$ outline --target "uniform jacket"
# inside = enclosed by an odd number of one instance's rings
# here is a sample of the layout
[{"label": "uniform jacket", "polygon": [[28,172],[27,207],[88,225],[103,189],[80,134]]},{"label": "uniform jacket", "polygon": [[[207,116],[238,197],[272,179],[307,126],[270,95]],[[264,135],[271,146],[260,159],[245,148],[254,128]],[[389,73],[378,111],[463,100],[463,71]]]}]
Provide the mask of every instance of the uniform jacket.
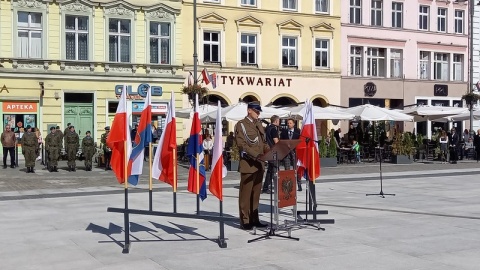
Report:
[{"label": "uniform jacket", "polygon": [[94,141],[92,137],[91,136],[87,136],[83,138],[82,143],[82,150],[85,151],[86,149],[93,150],[94,148]]},{"label": "uniform jacket", "polygon": [[45,147],[47,151],[51,148],[61,148],[62,146],[62,139],[56,132],[54,133],[50,133],[46,136],[45,141]]},{"label": "uniform jacket", "polygon": [[[242,173],[254,173],[260,170],[264,171],[264,162],[257,160],[256,161],[256,157],[263,154],[269,150],[269,148],[265,140],[265,131],[260,121],[252,122],[246,117],[236,123],[235,128],[235,139],[240,152],[244,152],[248,155],[240,155],[239,172]],[[242,127],[242,123],[245,129],[245,135]],[[252,142],[251,140],[257,140],[256,142]]]},{"label": "uniform jacket", "polygon": [[65,146],[72,147],[72,146],[76,148],[78,152],[79,144],[79,137],[77,133],[75,132],[71,132],[71,131],[65,135]]},{"label": "uniform jacket", "polygon": [[22,148],[25,147],[35,147],[35,149],[39,149],[38,140],[36,136],[35,133],[31,132],[25,132],[21,140]]},{"label": "uniform jacket", "polygon": [[102,147],[104,152],[111,152],[111,149],[108,147],[107,142],[108,135],[109,134],[105,133],[101,135],[101,139]]}]

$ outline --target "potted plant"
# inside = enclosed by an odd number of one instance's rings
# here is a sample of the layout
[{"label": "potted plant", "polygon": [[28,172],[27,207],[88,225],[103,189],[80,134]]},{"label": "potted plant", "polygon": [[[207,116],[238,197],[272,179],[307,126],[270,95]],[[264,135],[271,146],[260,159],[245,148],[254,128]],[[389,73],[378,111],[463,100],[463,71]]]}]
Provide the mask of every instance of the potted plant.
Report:
[{"label": "potted plant", "polygon": [[240,156],[239,149],[235,141],[234,141],[233,145],[230,149],[230,166],[229,170],[232,171],[238,171]]},{"label": "potted plant", "polygon": [[467,106],[471,106],[469,105],[473,104],[477,103],[478,100],[480,100],[480,95],[472,92],[468,92],[462,96],[462,100],[465,100]]},{"label": "potted plant", "polygon": [[181,89],[182,93],[188,95],[190,101],[195,99],[195,94],[198,94],[198,98],[199,100],[208,93],[208,88],[206,87],[202,87],[202,86],[198,84],[194,84],[192,85],[183,85]]},{"label": "potted plant", "polygon": [[399,164],[409,164],[413,161],[411,157],[414,151],[414,142],[410,133],[397,133],[394,139],[394,141],[392,145],[392,163]]},{"label": "potted plant", "polygon": [[[331,137],[330,145],[329,143],[327,146],[326,138],[322,137],[320,141],[319,142],[319,151],[320,163],[322,167],[336,167],[337,165],[336,145],[334,141],[335,139]],[[331,148],[333,147],[334,149]]]}]

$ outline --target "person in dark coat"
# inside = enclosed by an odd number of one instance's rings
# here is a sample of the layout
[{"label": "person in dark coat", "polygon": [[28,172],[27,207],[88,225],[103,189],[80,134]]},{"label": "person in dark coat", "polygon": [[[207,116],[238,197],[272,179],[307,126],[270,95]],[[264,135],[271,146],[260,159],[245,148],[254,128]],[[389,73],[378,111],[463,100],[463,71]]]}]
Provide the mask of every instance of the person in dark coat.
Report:
[{"label": "person in dark coat", "polygon": [[455,128],[452,128],[450,135],[449,141],[450,143],[450,151],[451,153],[450,158],[451,156],[450,160],[452,164],[457,164],[458,158],[458,152],[460,145],[460,138],[458,134],[456,132]]},{"label": "person in dark coat", "polygon": [[101,135],[101,141],[104,154],[105,170],[111,169],[110,164],[110,163],[112,152],[110,148],[107,144],[107,140],[110,132],[110,127],[108,126],[106,127],[105,128],[105,133]]},{"label": "person in dark coat", "polygon": [[[270,125],[267,126],[265,130],[266,136],[266,141],[268,145],[270,148],[274,146],[279,140],[279,126],[280,120],[279,116],[275,115],[273,115],[270,120],[271,120]],[[273,162],[268,162],[267,173],[266,171],[265,179],[262,190],[262,193],[268,193],[272,192],[273,186],[272,184],[273,178],[276,172],[275,167],[276,164],[272,163]]]},{"label": "person in dark coat", "polygon": [[57,165],[58,167],[58,162],[59,150],[61,149],[62,145],[62,139],[63,138],[58,135],[55,127],[51,127],[50,129],[50,133],[46,136],[45,141],[45,148],[46,148],[48,164],[47,169],[51,172],[58,172]]},{"label": "person in dark coat", "polygon": [[[298,140],[300,137],[300,131],[296,126],[295,128],[295,123],[293,119],[289,118],[287,121],[287,128],[282,130],[280,134],[280,140]],[[284,161],[285,170],[290,170],[290,167],[296,168],[296,155],[295,151],[292,151],[284,158],[283,163]],[[301,180],[301,176],[297,174],[297,183],[298,191],[302,191]],[[316,140],[316,138],[309,138],[312,139]]]},{"label": "person in dark coat", "polygon": [[95,152],[95,143],[92,137],[91,136],[91,132],[87,131],[85,136],[82,141],[82,151],[84,155],[85,159],[85,170],[87,171],[91,171],[92,169],[92,159]]},{"label": "person in dark coat", "polygon": [[79,149],[79,137],[75,130],[74,126],[70,126],[70,130],[69,131],[65,136],[65,145],[68,158],[68,163],[69,171],[76,171],[76,156]]},{"label": "person in dark coat", "polygon": [[39,149],[38,144],[38,140],[34,132],[31,131],[31,126],[28,125],[25,130],[25,132],[21,140],[22,148],[22,152],[24,156],[25,160],[25,165],[27,168],[27,173],[34,173],[35,161],[38,155],[37,156],[37,152]]}]

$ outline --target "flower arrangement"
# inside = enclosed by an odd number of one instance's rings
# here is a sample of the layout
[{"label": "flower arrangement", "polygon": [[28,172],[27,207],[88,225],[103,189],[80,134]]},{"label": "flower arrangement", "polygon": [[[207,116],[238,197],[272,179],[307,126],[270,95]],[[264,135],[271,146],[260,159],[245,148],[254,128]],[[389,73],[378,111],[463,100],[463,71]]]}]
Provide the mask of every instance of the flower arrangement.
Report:
[{"label": "flower arrangement", "polygon": [[469,105],[473,103],[476,103],[479,99],[480,101],[480,95],[472,92],[468,92],[462,96],[462,100],[465,100],[467,105]]},{"label": "flower arrangement", "polygon": [[206,87],[202,87],[201,85],[197,84],[192,84],[194,85],[190,85],[182,86],[181,90],[183,94],[185,94],[189,96],[189,99],[193,100],[195,96],[195,94],[199,94],[198,95],[199,100],[208,93],[208,88]]}]

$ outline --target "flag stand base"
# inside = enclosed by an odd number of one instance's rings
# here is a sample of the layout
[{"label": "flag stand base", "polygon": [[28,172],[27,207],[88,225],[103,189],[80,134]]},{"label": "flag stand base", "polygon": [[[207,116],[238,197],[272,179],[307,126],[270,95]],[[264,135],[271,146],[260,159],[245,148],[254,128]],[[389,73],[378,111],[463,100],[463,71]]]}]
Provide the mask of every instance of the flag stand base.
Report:
[{"label": "flag stand base", "polygon": [[[182,213],[175,213],[155,211],[144,210],[136,209],[131,209],[108,207],[106,212],[118,213],[122,213],[127,215],[132,214],[144,215],[151,216],[158,216],[180,218],[197,219],[211,221],[216,221],[220,223],[220,235],[217,239],[217,243],[220,248],[226,248],[227,244],[226,239],[224,235],[224,222],[238,222],[238,218],[234,217],[217,216],[207,215],[202,215]],[[128,254],[131,247],[131,243],[125,243],[122,253]],[[127,233],[129,233],[129,228],[127,228]]]}]

